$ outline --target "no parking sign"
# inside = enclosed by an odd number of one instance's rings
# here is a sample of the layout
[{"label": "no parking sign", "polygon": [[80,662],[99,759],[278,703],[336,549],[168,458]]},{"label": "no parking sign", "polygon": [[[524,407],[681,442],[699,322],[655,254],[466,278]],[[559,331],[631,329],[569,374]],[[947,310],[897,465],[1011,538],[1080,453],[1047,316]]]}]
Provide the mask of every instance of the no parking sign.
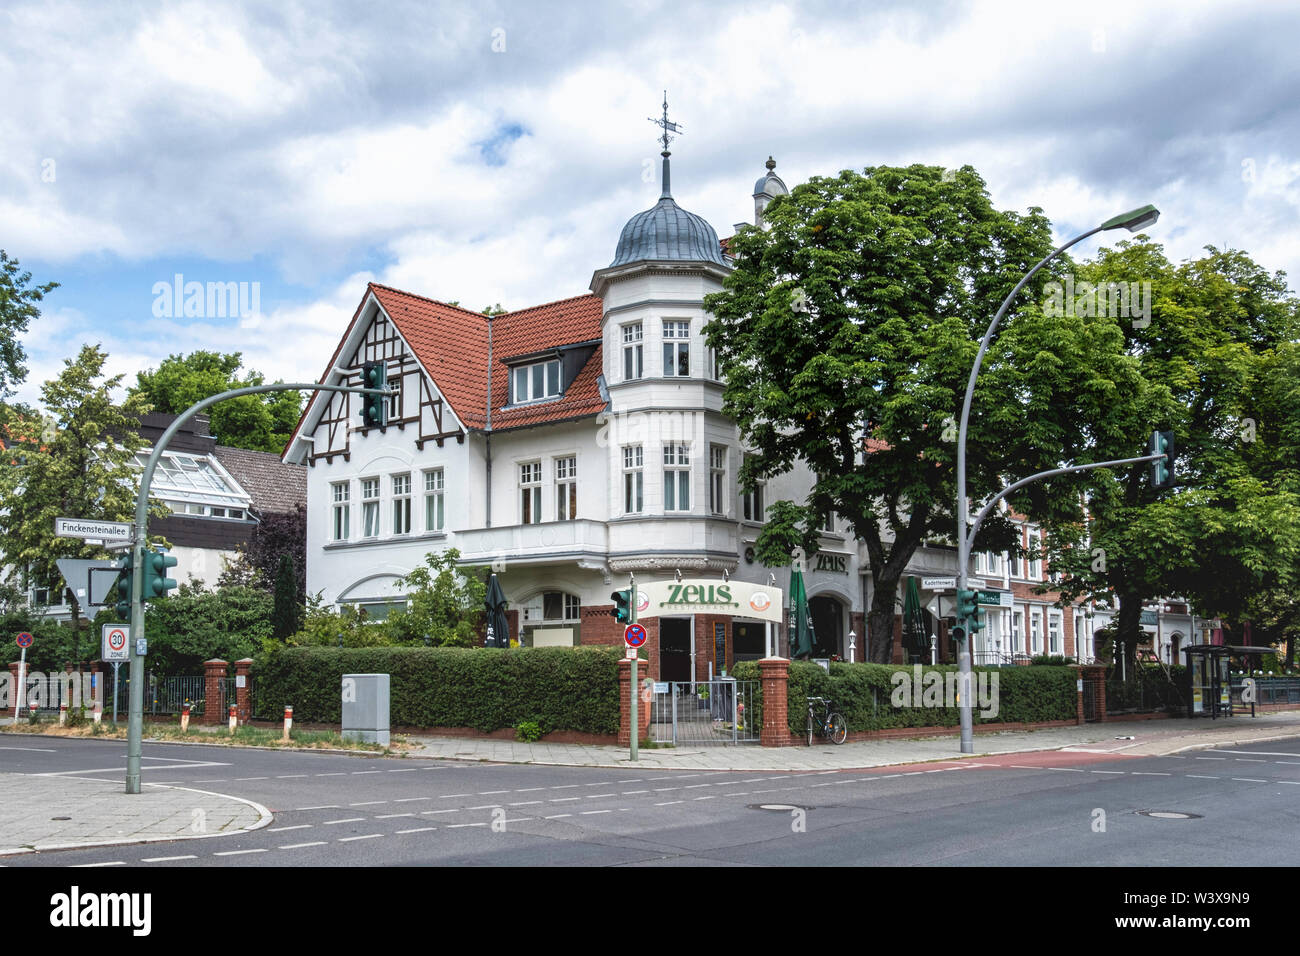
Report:
[{"label": "no parking sign", "polygon": [[102,635],[101,659],[105,661],[124,661],[129,660],[128,642],[129,636],[129,627],[118,624],[103,625]]}]

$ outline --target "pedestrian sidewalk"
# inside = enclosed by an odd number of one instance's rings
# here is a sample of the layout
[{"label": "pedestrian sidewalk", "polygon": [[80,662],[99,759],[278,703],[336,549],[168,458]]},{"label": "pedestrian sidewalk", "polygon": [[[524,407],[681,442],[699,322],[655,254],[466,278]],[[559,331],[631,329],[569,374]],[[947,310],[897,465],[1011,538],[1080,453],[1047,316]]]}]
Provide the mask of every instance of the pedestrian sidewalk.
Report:
[{"label": "pedestrian sidewalk", "polygon": [[271,811],[252,801],[196,789],[144,783],[140,794],[126,795],[122,778],[102,779],[54,774],[0,773],[0,856],[63,849],[219,836],[258,829],[272,822]]},{"label": "pedestrian sidewalk", "polygon": [[[1159,756],[1190,750],[1300,737],[1300,712],[1290,711],[1256,717],[1138,720],[998,733],[977,733],[974,738],[975,756],[1064,749],[1083,750],[1138,756]],[[962,758],[958,734],[944,737],[875,740],[834,745],[822,740],[811,747],[768,748],[751,746],[640,748],[636,767],[649,769],[817,771],[866,768]],[[495,739],[440,738],[411,735],[406,738],[420,747],[406,756],[475,761],[597,767],[626,767],[632,765],[628,748],[603,745],[524,743]]]}]

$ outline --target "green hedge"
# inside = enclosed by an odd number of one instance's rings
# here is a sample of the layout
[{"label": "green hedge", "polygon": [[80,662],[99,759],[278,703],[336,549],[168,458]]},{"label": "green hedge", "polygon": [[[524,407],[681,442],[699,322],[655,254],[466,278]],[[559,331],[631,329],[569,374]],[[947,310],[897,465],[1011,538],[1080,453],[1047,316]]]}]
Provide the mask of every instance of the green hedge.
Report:
[{"label": "green hedge", "polygon": [[[958,726],[961,718],[957,707],[892,706],[896,684],[892,675],[901,672],[914,679],[913,667],[870,664],[831,663],[829,674],[817,664],[797,661],[790,665],[788,692],[790,730],[797,735],[805,732],[807,714],[805,698],[812,696],[830,697],[836,710],[845,716],[850,731],[872,731],[909,727]],[[987,719],[980,716],[977,682],[973,716],[975,723],[1016,723],[1075,719],[1077,712],[1076,669],[1042,665],[1033,667],[975,668],[976,673],[996,674],[998,681],[998,715]],[[758,662],[741,662],[732,671],[739,680],[759,680]],[[956,665],[922,666],[922,676],[933,671],[945,675],[958,672]],[[755,718],[761,727],[762,702],[761,687],[754,700]]]},{"label": "green hedge", "polygon": [[341,677],[348,673],[386,673],[390,675],[390,719],[394,726],[435,727],[467,727],[486,732],[534,721],[545,731],[566,730],[615,735],[619,728],[617,649],[592,647],[502,649],[379,647],[368,648],[276,647],[255,659],[255,717],[279,720],[285,705],[293,705],[296,720],[336,723],[341,722]]}]

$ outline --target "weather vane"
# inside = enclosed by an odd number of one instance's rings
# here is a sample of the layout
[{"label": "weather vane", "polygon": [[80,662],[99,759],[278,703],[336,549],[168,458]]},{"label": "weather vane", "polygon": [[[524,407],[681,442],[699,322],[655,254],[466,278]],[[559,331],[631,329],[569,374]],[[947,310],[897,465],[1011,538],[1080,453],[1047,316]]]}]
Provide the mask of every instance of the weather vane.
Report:
[{"label": "weather vane", "polygon": [[660,138],[663,146],[663,155],[668,155],[668,145],[673,138],[669,133],[681,133],[682,129],[679,124],[673,122],[668,119],[668,107],[665,89],[664,96],[662,118],[649,117],[649,121],[662,128],[663,132]]}]

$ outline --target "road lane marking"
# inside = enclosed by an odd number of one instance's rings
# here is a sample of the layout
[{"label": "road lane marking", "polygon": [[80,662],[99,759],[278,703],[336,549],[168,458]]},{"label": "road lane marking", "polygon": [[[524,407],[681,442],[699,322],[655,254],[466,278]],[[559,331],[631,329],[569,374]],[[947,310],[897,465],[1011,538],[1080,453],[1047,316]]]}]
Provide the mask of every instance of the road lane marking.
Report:
[{"label": "road lane marking", "polygon": [[332,825],[349,823],[354,822],[362,822],[367,818],[361,817],[357,817],[355,818],[346,818],[337,820],[325,821],[322,825]]},{"label": "road lane marking", "polygon": [[[1215,748],[1212,753],[1235,754],[1249,754],[1259,756],[1282,756],[1295,757],[1300,756],[1297,752],[1277,752],[1255,751],[1243,751],[1219,749]],[[1218,758],[1197,758],[1200,759],[1220,759]]]},{"label": "road lane marking", "polygon": [[557,819],[569,817],[573,815],[567,813],[545,816],[543,819]]},{"label": "road lane marking", "polygon": [[610,810],[593,810],[591,811],[582,811],[580,815],[592,815],[608,813],[613,812]]},{"label": "road lane marking", "polygon": [[312,828],[312,825],[308,824],[303,824],[301,825],[297,825],[269,828],[266,832],[283,832],[306,828]]},{"label": "road lane marking", "polygon": [[1222,779],[1218,776],[1200,775],[1192,774],[1184,775],[1190,778],[1203,779]]},{"label": "road lane marking", "polygon": [[279,775],[275,778],[277,779],[306,778],[310,775],[307,774],[289,774],[285,775]]},{"label": "road lane marking", "polygon": [[287,850],[316,846],[323,846],[328,844],[324,841],[313,841],[315,842],[310,842],[288,845],[281,846],[276,849]]},{"label": "road lane marking", "polygon": [[413,817],[417,815],[416,813],[396,813],[392,814],[376,815],[375,820],[384,819],[408,817]]},{"label": "road lane marking", "polygon": [[1267,783],[1268,781],[1263,779],[1251,778],[1231,778],[1232,780],[1242,782],[1252,782]]},{"label": "road lane marking", "polygon": [[322,805],[318,806],[311,806],[298,808],[298,811],[308,811],[328,809],[341,809],[341,805]]},{"label": "road lane marking", "polygon": [[434,831],[438,827],[422,827],[416,828],[396,831],[396,835],[402,835],[414,833]]},{"label": "road lane marking", "polygon": [[263,848],[255,848],[257,849],[252,849],[225,851],[218,852],[213,854],[215,856],[226,856],[243,855],[267,852],[267,850]]},{"label": "road lane marking", "polygon": [[374,801],[370,801],[350,803],[349,806],[362,806],[382,804],[389,802],[386,800],[378,800]]},{"label": "road lane marking", "polygon": [[383,837],[385,835],[381,833],[375,833],[373,834],[354,836],[339,839],[338,842],[350,842],[360,840],[364,840]]},{"label": "road lane marking", "polygon": [[660,803],[656,803],[655,806],[664,806],[676,804],[684,802],[683,800],[674,800]]},{"label": "road lane marking", "polygon": [[177,856],[158,857],[148,858],[144,858],[140,861],[146,863],[168,862],[192,859],[197,859],[196,855],[181,855]]},{"label": "road lane marking", "polygon": [[74,865],[74,868],[89,868],[115,866],[121,866],[125,865],[125,861],[112,861],[110,862],[79,864]]}]

